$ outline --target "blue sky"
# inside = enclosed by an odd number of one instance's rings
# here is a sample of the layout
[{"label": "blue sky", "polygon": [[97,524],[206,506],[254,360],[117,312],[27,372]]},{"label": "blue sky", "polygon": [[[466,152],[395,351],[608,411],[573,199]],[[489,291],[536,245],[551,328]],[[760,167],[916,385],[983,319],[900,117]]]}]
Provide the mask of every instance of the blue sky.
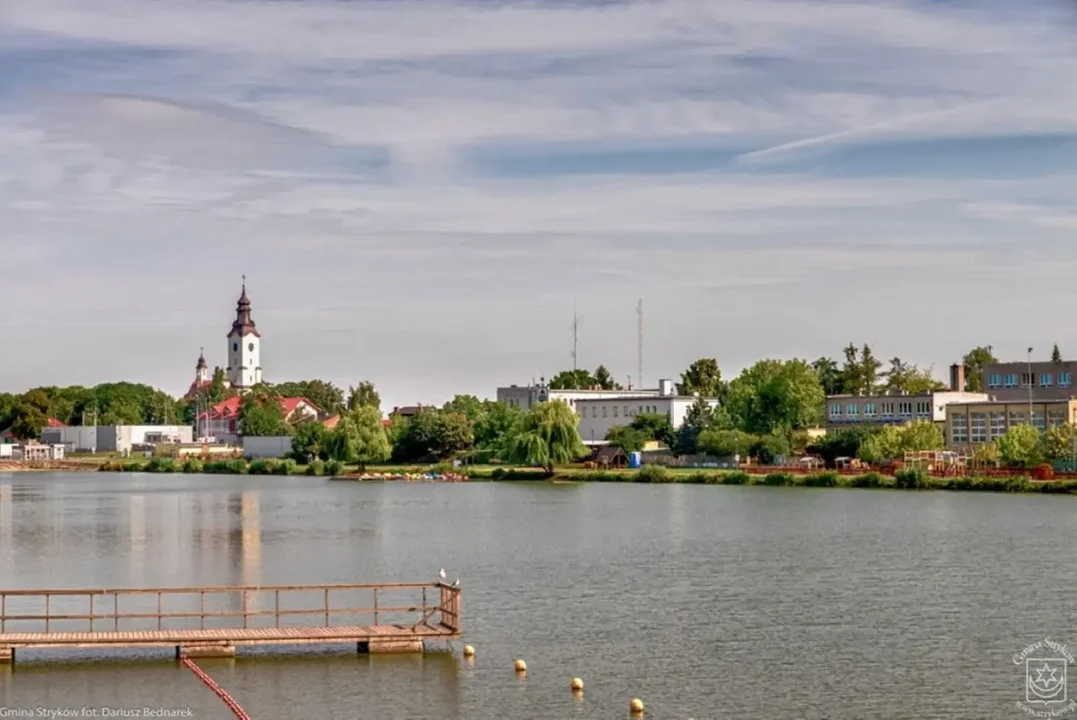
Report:
[{"label": "blue sky", "polygon": [[183,392],[202,345],[211,364],[221,363],[242,273],[247,273],[269,381],[322,376],[343,385],[369,378],[380,387],[386,405],[443,401],[458,391],[491,396],[496,385],[527,381],[570,365],[572,305],[580,310],[580,364],[606,363],[621,379],[636,373],[636,298],[645,301],[645,382],[675,375],[697,356],[716,356],[728,376],[760,357],[837,355],[849,340],[934,368],[938,376],[971,345],[993,344],[1001,355],[1020,357],[1028,346],[1077,352],[1066,290],[1077,273],[1073,168],[1077,159],[1077,15],[1067,3],[811,2],[804,0],[662,0],[597,4],[279,0],[6,0],[0,13],[0,293],[4,353],[0,389],[132,379]]}]

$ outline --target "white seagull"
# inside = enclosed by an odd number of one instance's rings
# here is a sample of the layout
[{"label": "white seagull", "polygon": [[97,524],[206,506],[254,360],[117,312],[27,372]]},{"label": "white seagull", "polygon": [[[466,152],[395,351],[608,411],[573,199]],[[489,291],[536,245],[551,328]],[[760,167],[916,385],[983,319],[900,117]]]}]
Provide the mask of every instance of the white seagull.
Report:
[{"label": "white seagull", "polygon": [[439,575],[442,580],[445,580],[447,576],[444,569],[439,570]]},{"label": "white seagull", "polygon": [[460,583],[459,579],[456,579],[454,583],[453,584],[454,587],[458,587]]}]

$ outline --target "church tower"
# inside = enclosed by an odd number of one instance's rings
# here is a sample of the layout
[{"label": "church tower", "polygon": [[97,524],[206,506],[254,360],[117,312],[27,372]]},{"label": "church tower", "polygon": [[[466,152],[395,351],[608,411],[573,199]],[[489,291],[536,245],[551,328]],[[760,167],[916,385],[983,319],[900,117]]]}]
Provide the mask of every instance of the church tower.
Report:
[{"label": "church tower", "polygon": [[262,369],[260,363],[260,335],[251,316],[251,304],[246,292],[244,275],[243,288],[237,306],[237,314],[231,330],[228,335],[228,354],[229,362],[227,374],[230,385],[234,388],[241,391],[262,382]]},{"label": "church tower", "polygon": [[196,365],[196,374],[195,383],[199,385],[210,381],[210,379],[207,362],[204,357],[204,348],[200,350],[200,356]]}]

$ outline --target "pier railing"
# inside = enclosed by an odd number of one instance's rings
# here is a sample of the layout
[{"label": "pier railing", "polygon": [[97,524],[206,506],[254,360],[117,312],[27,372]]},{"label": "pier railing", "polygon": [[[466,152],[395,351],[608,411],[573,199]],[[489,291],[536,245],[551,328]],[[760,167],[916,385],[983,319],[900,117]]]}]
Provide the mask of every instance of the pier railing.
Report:
[{"label": "pier railing", "polygon": [[186,629],[265,628],[392,624],[410,626],[439,624],[457,631],[460,626],[460,588],[442,583],[368,583],[356,584],[178,587],[101,589],[0,590],[0,633],[118,632]]}]

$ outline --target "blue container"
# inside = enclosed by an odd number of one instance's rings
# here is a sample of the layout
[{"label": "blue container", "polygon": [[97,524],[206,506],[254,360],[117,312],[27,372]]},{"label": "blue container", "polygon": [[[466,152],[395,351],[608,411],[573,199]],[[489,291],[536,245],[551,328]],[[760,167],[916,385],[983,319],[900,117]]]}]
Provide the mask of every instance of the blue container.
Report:
[{"label": "blue container", "polygon": [[640,452],[636,451],[630,453],[629,458],[629,468],[634,469],[640,469],[642,462],[642,457]]}]

